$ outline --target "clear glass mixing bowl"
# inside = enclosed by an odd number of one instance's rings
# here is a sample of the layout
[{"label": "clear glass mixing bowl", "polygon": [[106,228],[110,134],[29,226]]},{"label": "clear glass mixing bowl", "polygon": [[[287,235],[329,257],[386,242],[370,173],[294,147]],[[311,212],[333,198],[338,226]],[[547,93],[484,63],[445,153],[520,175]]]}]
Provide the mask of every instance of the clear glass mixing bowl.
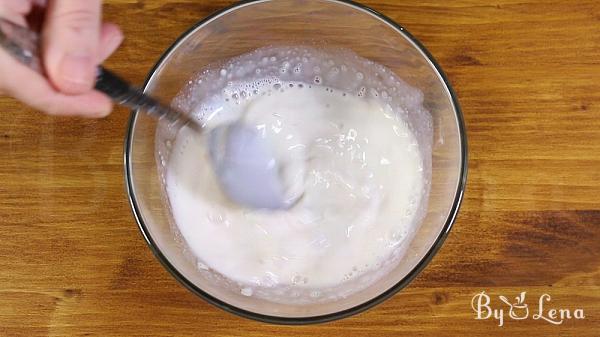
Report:
[{"label": "clear glass mixing bowl", "polygon": [[322,43],[330,47],[343,47],[387,67],[411,85],[423,91],[425,107],[432,113],[434,128],[431,191],[426,217],[409,246],[407,254],[390,273],[364,290],[338,301],[308,305],[286,305],[246,296],[206,279],[186,253],[181,241],[176,239],[169,221],[169,208],[164,201],[155,158],[155,136],[157,121],[143,113],[133,112],[131,118],[125,146],[125,165],[126,183],[133,212],[142,233],[153,252],[168,271],[187,288],[207,301],[235,314],[267,322],[290,324],[314,323],[342,318],[365,310],[388,298],[405,286],[422,270],[441,246],[456,217],[466,183],[467,157],[466,137],[462,117],[456,96],[442,70],[423,46],[401,26],[381,14],[354,2],[330,0],[261,0],[242,2],[205,18],[185,33],[165,52],[149,75],[144,88],[147,92],[169,103],[187,83],[192,75],[206,66],[265,46]]}]

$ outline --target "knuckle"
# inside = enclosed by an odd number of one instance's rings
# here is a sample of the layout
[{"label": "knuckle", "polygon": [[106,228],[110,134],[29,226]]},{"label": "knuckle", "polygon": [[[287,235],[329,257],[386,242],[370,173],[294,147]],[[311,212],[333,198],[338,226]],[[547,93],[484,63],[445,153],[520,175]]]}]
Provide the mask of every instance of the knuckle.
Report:
[{"label": "knuckle", "polygon": [[66,28],[74,31],[79,32],[87,30],[91,30],[94,26],[97,20],[96,15],[92,10],[86,9],[78,9],[74,10],[70,10],[61,12],[56,14],[56,20],[66,27]]}]

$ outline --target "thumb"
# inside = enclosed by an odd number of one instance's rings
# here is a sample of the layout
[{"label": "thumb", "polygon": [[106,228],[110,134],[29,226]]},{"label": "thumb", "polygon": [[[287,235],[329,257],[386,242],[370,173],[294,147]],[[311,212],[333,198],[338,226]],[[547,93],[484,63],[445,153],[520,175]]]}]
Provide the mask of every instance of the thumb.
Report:
[{"label": "thumb", "polygon": [[96,73],[98,45],[100,37],[101,9],[102,4],[101,0],[86,0],[82,1],[66,0],[49,0],[42,36],[43,56],[46,72],[51,82],[59,91],[69,94],[81,94],[90,90],[93,86]]}]

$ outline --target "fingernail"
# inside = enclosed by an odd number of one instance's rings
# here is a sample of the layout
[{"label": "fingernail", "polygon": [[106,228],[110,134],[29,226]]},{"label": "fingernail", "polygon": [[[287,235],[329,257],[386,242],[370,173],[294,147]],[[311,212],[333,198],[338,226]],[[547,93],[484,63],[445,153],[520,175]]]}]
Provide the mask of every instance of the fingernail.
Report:
[{"label": "fingernail", "polygon": [[106,104],[103,104],[98,107],[101,108],[97,110],[97,112],[91,117],[98,118],[102,118],[106,117],[112,112],[113,106],[112,102],[109,100],[108,98]]},{"label": "fingernail", "polygon": [[112,111],[112,106],[110,109],[106,109],[99,111],[99,112],[96,117],[99,118],[103,118],[109,116]]},{"label": "fingernail", "polygon": [[62,60],[59,69],[61,78],[73,89],[89,89],[93,83],[93,75],[92,58],[87,54],[66,54]]}]

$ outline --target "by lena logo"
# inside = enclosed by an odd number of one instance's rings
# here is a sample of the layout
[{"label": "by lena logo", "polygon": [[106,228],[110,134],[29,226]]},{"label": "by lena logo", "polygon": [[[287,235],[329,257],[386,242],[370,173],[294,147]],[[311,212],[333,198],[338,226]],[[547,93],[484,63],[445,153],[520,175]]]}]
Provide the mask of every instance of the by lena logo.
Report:
[{"label": "by lena logo", "polygon": [[471,305],[476,315],[475,319],[480,320],[486,320],[492,318],[498,320],[498,326],[502,327],[504,324],[506,309],[508,309],[508,317],[513,320],[524,320],[531,317],[534,320],[542,320],[555,325],[561,325],[565,320],[576,319],[584,319],[585,317],[583,309],[579,309],[553,308],[549,303],[552,297],[548,294],[542,294],[537,301],[537,308],[532,308],[532,314],[530,317],[530,310],[529,306],[526,302],[526,292],[521,292],[515,299],[514,303],[509,301],[507,297],[500,295],[499,297],[501,308],[492,308],[491,297],[483,291],[475,295],[471,301]]}]

